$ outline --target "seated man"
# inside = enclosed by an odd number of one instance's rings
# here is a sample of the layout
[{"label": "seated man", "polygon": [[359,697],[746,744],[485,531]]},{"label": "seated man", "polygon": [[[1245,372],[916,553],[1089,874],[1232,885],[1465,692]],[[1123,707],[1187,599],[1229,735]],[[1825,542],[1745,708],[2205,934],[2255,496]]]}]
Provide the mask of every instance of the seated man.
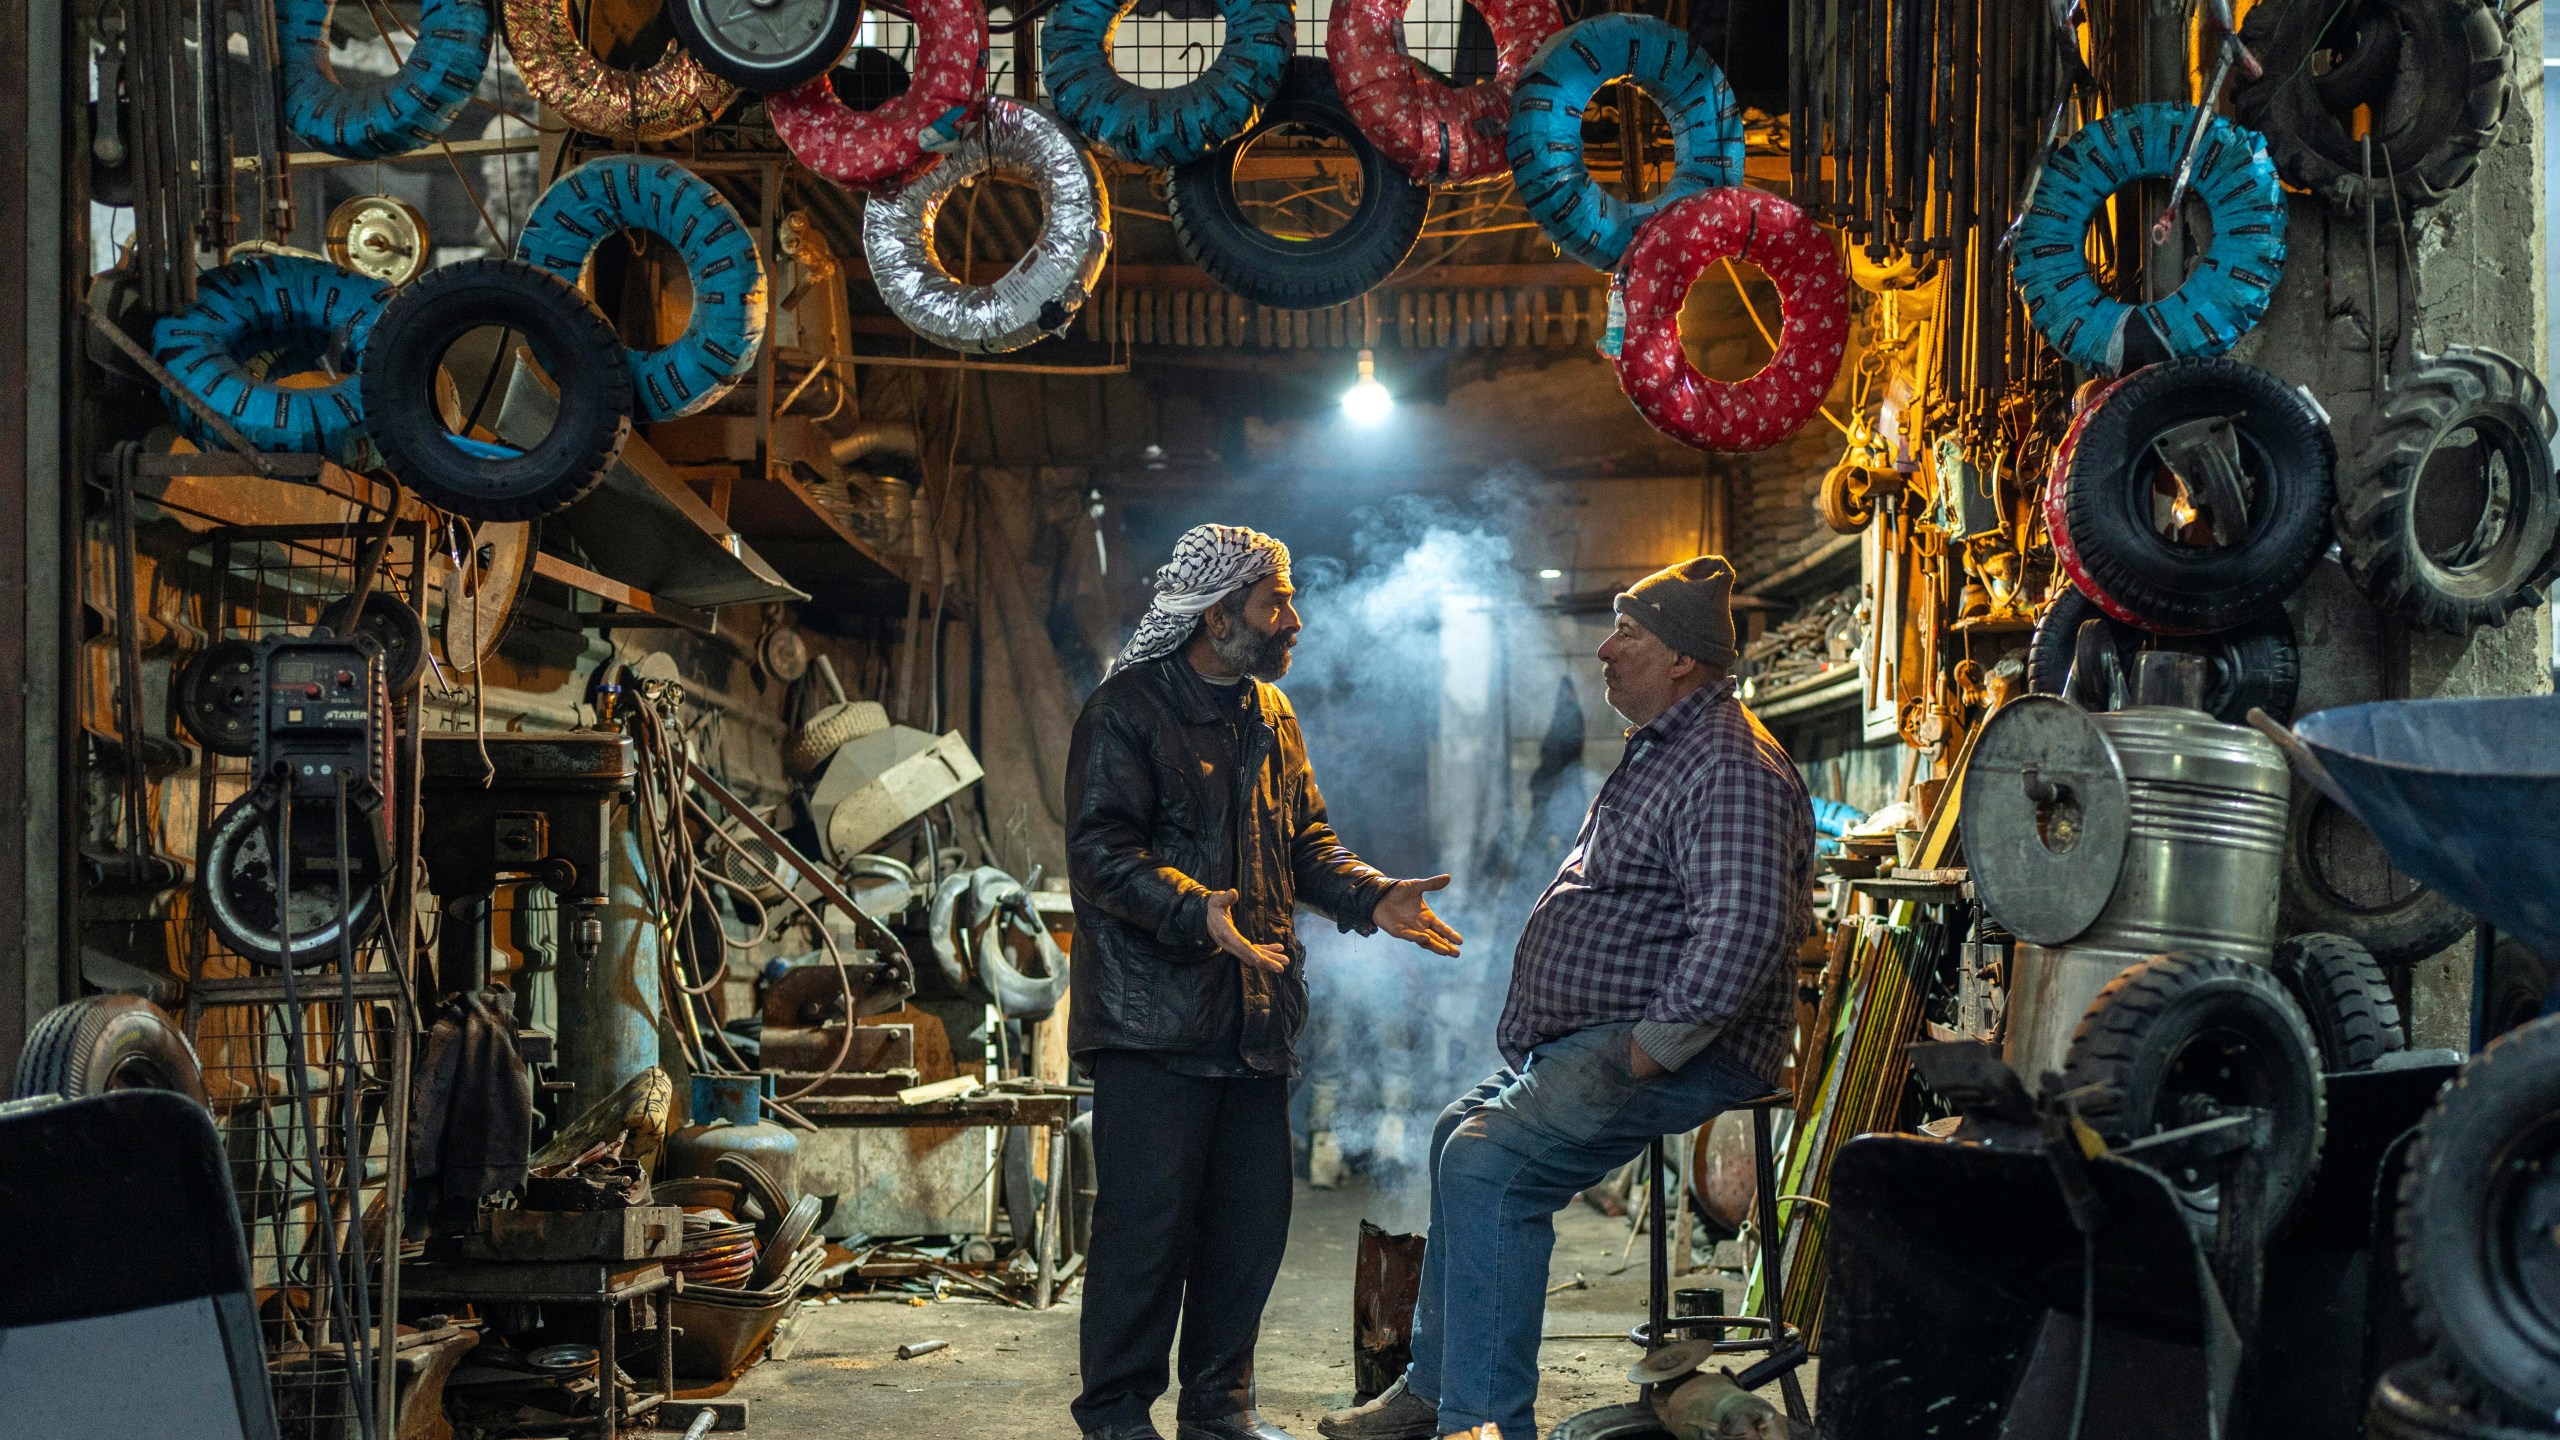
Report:
[{"label": "seated man", "polygon": [[1436,1435],[1537,1440],[1533,1415],[1554,1213],[1662,1135],[1683,1132],[1776,1085],[1792,1045],[1791,952],[1809,932],[1814,839],[1809,797],[1789,758],[1735,697],[1730,565],[1706,555],[1654,574],[1616,598],[1616,630],[1600,648],[1609,703],[1633,725],[1624,759],[1600,790],[1574,845],[1525,924],[1498,1039],[1508,1064],[1444,1111],[1434,1137],[1429,1235],[1406,1376],[1368,1405],[1324,1417],[1319,1429],[1336,1440],[1417,1440]]}]

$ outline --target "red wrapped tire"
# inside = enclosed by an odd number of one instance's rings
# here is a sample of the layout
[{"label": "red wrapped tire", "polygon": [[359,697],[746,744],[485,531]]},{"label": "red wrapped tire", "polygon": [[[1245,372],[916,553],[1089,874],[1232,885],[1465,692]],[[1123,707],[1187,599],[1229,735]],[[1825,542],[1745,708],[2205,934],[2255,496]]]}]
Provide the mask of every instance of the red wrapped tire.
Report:
[{"label": "red wrapped tire", "polygon": [[985,8],[973,0],[917,0],[912,15],[918,32],[916,57],[908,89],[873,110],[857,112],[842,104],[826,74],[793,89],[766,97],[766,111],[777,133],[794,157],[823,177],[854,190],[893,187],[918,175],[955,144],[987,91],[990,41]]},{"label": "red wrapped tire", "polygon": [[1337,0],[1327,22],[1326,54],[1338,89],[1363,135],[1409,178],[1426,185],[1463,183],[1507,172],[1506,144],[1514,88],[1531,56],[1565,22],[1557,0],[1471,0],[1490,28],[1496,51],[1495,76],[1463,86],[1453,85],[1408,55],[1404,41],[1405,0]]},{"label": "red wrapped tire", "polygon": [[[1625,316],[1624,345],[1616,361],[1621,386],[1650,425],[1693,448],[1724,454],[1764,450],[1789,438],[1817,413],[1841,365],[1848,333],[1849,280],[1830,237],[1797,206],[1765,192],[1739,187],[1710,189],[1677,202],[1648,220],[1629,249],[1618,275]],[[1679,317],[1690,288],[1711,266],[1726,258],[1759,266],[1778,290],[1784,314],[1775,353],[1765,367],[1747,379],[1726,383],[1706,377],[1691,364],[1681,346]]]}]

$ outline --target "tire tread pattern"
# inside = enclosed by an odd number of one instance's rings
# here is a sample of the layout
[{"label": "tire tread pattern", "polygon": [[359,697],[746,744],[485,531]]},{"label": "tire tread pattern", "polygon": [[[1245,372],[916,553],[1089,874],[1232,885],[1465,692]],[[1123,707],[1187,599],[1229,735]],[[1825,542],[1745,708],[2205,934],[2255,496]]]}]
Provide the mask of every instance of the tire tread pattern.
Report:
[{"label": "tire tread pattern", "polygon": [[2497,1265],[2503,1238],[2486,1233],[2488,1180],[2498,1171],[2523,1162],[2507,1153],[2512,1142],[2560,1108],[2560,1017],[2527,1024],[2494,1040],[2459,1071],[2416,1132],[2401,1179],[2396,1219],[2398,1269],[2415,1328],[2445,1372],[2456,1402],[2547,1417],[2560,1410],[2560,1354],[2546,1353],[2516,1327],[2494,1296],[2484,1272]]},{"label": "tire tread pattern", "polygon": [[2344,936],[2317,932],[2289,937],[2275,950],[2274,967],[2301,1007],[2330,1073],[2366,1070],[2384,1055],[2404,1050],[2407,1043],[2398,1004],[2378,964],[2363,946]]}]

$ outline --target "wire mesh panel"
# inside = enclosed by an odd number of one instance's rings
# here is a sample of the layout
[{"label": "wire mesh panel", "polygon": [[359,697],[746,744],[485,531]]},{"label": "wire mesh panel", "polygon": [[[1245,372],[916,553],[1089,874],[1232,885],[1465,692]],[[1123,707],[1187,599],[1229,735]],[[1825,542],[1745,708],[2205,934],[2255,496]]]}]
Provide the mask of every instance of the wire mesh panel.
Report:
[{"label": "wire mesh panel", "polygon": [[200,982],[191,993],[188,1028],[199,1053],[239,1208],[277,1408],[287,1440],[345,1440],[392,1434],[392,1362],[384,1331],[396,1304],[399,1196],[405,1177],[400,1136],[406,1125],[410,1023],[405,986],[382,969],[348,976],[330,964],[293,974],[276,976]]},{"label": "wire mesh panel", "polygon": [[[184,957],[189,1023],[229,1163],[252,1269],[278,1413],[288,1440],[354,1440],[393,1434],[393,1363],[385,1335],[395,1308],[410,1042],[417,1026],[401,958],[412,955],[407,863],[394,864],[387,909],[393,920],[341,949],[324,946],[289,969],[262,965],[232,948],[212,921],[202,873],[220,861],[216,823],[257,785],[253,759],[204,749],[196,776],[192,858],[198,877],[172,908],[167,954]],[[209,646],[346,625],[354,592],[366,586],[417,606],[424,527],[375,525],[224,527],[202,537],[208,564],[194,618]],[[285,836],[271,836],[270,856],[283,852]],[[388,790],[406,791],[396,765]],[[263,869],[252,879],[280,877],[283,869]]]},{"label": "wire mesh panel", "polygon": [[[1218,55],[1225,34],[1217,0],[1143,0],[1123,18],[1112,34],[1112,64],[1117,73],[1134,85],[1152,89],[1172,89],[1198,78]],[[1465,0],[1413,0],[1407,9],[1405,27],[1408,52],[1416,59],[1445,75],[1456,73]],[[1296,43],[1300,55],[1322,57],[1331,0],[1302,0],[1296,7]],[[873,21],[866,15],[866,34]]]}]

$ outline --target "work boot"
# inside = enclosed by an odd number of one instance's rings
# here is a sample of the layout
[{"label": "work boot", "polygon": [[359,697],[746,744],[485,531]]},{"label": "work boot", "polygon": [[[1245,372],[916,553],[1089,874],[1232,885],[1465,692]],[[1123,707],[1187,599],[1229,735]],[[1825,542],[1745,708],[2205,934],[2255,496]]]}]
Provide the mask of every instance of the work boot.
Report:
[{"label": "work boot", "polygon": [[1399,1376],[1392,1386],[1361,1406],[1325,1414],[1318,1423],[1319,1433],[1331,1440],[1430,1440],[1438,1434],[1436,1404],[1410,1394],[1405,1377]]},{"label": "work boot", "polygon": [[1160,1433],[1150,1420],[1137,1420],[1108,1425],[1082,1432],[1084,1440],[1162,1440]]},{"label": "work boot", "polygon": [[1178,1423],[1176,1440],[1297,1440],[1289,1432],[1262,1419],[1254,1409],[1247,1408],[1224,1416],[1203,1420],[1183,1420]]}]

